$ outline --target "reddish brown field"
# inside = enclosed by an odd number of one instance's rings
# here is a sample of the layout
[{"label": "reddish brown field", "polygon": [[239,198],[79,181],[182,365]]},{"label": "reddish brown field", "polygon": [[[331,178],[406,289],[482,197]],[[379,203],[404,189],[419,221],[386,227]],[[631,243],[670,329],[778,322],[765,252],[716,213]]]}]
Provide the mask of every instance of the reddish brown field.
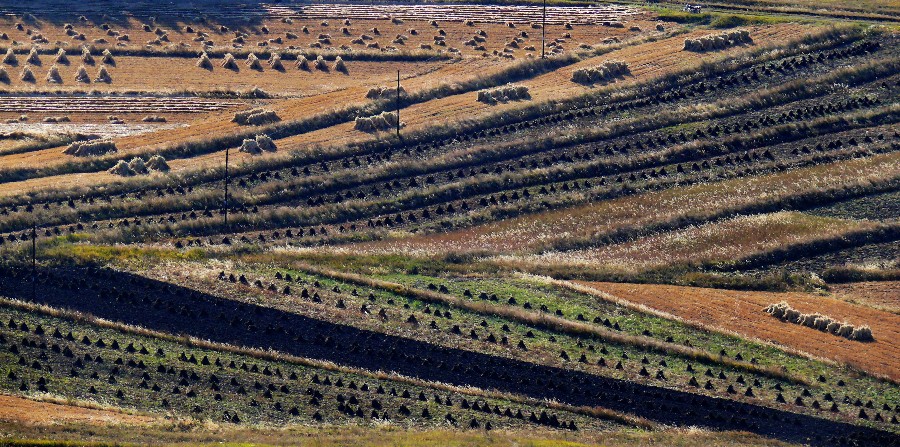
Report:
[{"label": "reddish brown field", "polygon": [[154,417],[129,414],[121,411],[88,408],[37,401],[19,397],[0,394],[0,421],[24,425],[48,425],[68,423],[85,423],[93,425],[118,424],[146,425],[158,421]]},{"label": "reddish brown field", "polygon": [[[802,293],[751,292],[676,286],[578,282],[578,283],[627,301],[680,317],[689,321],[767,341],[855,367],[873,373],[889,377],[894,380],[900,379],[900,319],[900,315],[850,303],[838,299]],[[857,342],[796,324],[783,322],[765,313],[763,307],[783,301],[803,313],[819,313],[857,325],[870,325],[876,341],[869,343]]]},{"label": "reddish brown field", "polygon": [[879,309],[883,309],[895,313],[900,313],[900,281],[885,281],[881,282],[863,282],[831,285],[830,287],[837,298],[864,305],[868,305]]}]

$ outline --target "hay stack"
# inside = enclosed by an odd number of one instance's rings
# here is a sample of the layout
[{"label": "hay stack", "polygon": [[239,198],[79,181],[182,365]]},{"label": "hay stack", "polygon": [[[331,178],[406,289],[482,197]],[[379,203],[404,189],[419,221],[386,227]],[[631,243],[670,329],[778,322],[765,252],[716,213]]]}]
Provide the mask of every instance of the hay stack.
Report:
[{"label": "hay stack", "polygon": [[158,154],[153,156],[147,161],[146,165],[150,170],[162,172],[169,172],[170,168],[165,159],[165,158]]},{"label": "hay stack", "polygon": [[315,62],[315,68],[323,71],[327,71],[328,67],[326,62],[322,55],[318,55]]},{"label": "hay stack", "polygon": [[146,164],[142,158],[138,157],[134,157],[128,164],[129,169],[136,174],[148,174],[149,170]]},{"label": "hay stack", "polygon": [[211,70],[213,69],[213,65],[210,59],[205,51],[200,54],[196,66],[200,68]]},{"label": "hay stack", "polygon": [[492,104],[499,102],[504,102],[518,100],[527,100],[531,98],[528,87],[522,85],[508,84],[505,86],[492,89],[479,91],[477,95],[477,101]]},{"label": "hay stack", "polygon": [[254,70],[262,70],[262,66],[258,57],[254,53],[250,53],[247,58],[246,63],[247,67]]},{"label": "hay stack", "polygon": [[116,165],[111,168],[107,171],[112,174],[126,177],[135,175],[135,172],[131,170],[128,163],[123,160],[119,160]]},{"label": "hay stack", "polygon": [[57,53],[57,55],[55,61],[56,63],[61,64],[68,65],[70,61],[69,60],[64,49],[60,48]]},{"label": "hay stack", "polygon": [[598,82],[608,82],[627,75],[631,73],[626,62],[611,60],[603,63],[597,66],[578,69],[573,72],[572,81],[581,84],[592,84]]},{"label": "hay stack", "polygon": [[59,70],[57,65],[53,65],[49,70],[46,77],[46,81],[49,83],[58,84],[62,84],[62,79],[60,75]]},{"label": "hay stack", "polygon": [[79,157],[96,156],[117,152],[117,149],[115,145],[112,141],[104,140],[94,140],[92,141],[77,141],[72,143],[64,150],[63,154],[71,155]]},{"label": "hay stack", "polygon": [[296,65],[298,69],[309,71],[309,63],[306,57],[302,55],[298,56]]},{"label": "hay stack", "polygon": [[872,336],[871,329],[867,326],[854,327],[853,325],[839,322],[827,316],[818,313],[808,314],[804,314],[790,307],[787,302],[782,302],[767,306],[764,311],[783,321],[797,324],[857,341],[870,341],[874,340]]},{"label": "hay stack", "polygon": [[90,83],[90,77],[84,65],[81,65],[76,72],[75,77],[76,82],[85,83]]},{"label": "hay stack", "polygon": [[[371,88],[367,93],[366,98],[368,99],[379,100],[383,99],[388,100],[396,99],[397,93],[397,87],[390,87],[380,86]],[[402,85],[399,88],[399,95],[402,99],[408,97],[408,94]]]},{"label": "hay stack", "polygon": [[241,152],[245,152],[253,155],[257,155],[263,153],[259,145],[255,139],[245,139],[239,149]]},{"label": "hay stack", "polygon": [[276,152],[277,150],[276,144],[274,142],[269,136],[264,134],[260,134],[255,137],[255,140],[258,146],[262,151],[271,152]]},{"label": "hay stack", "polygon": [[34,65],[41,65],[41,62],[39,56],[38,50],[36,47],[32,47],[26,59],[26,63]]},{"label": "hay stack", "polygon": [[394,112],[382,112],[381,114],[368,117],[358,117],[355,121],[355,129],[365,132],[381,131],[390,130],[396,128],[398,123],[398,115]]},{"label": "hay stack", "polygon": [[102,53],[102,60],[101,58],[102,63],[111,65],[115,65],[115,61],[112,54],[109,50],[110,49],[104,49]]},{"label": "hay stack", "polygon": [[81,58],[84,63],[89,65],[93,65],[95,62],[93,57],[90,51],[87,47],[83,47],[82,52]]},{"label": "hay stack", "polygon": [[281,58],[279,54],[273,52],[270,57],[268,63],[271,68],[280,71],[284,70],[284,67]]},{"label": "hay stack", "polygon": [[335,60],[334,66],[334,70],[339,72],[346,73],[348,72],[346,65],[342,58],[338,55]]},{"label": "hay stack", "polygon": [[22,71],[20,75],[20,79],[24,82],[31,83],[35,82],[36,79],[32,71],[29,66],[25,66]]},{"label": "hay stack", "polygon": [[281,121],[280,119],[274,111],[261,109],[253,109],[248,111],[238,112],[235,115],[232,121],[240,125],[259,125]]},{"label": "hay stack", "polygon": [[105,65],[101,65],[98,71],[98,73],[95,79],[95,82],[110,83],[113,81]]},{"label": "hay stack", "polygon": [[224,57],[221,66],[227,69],[237,70],[238,66],[233,55],[231,53],[227,53]]},{"label": "hay stack", "polygon": [[3,59],[3,63],[8,65],[12,65],[14,66],[18,64],[18,61],[12,48],[10,48],[12,47],[8,48],[6,53]]},{"label": "hay stack", "polygon": [[0,67],[0,83],[5,83],[7,84],[11,82],[10,78],[8,74],[4,68]]}]

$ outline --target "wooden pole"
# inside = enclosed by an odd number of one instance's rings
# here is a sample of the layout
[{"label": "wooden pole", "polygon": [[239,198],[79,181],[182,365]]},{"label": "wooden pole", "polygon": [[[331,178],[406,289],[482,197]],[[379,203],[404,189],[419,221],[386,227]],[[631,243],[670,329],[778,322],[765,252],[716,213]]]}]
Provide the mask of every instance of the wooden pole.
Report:
[{"label": "wooden pole", "polygon": [[546,0],[543,0],[543,8],[542,31],[542,51],[541,58],[544,59],[545,57],[545,44],[546,24],[546,15],[547,11],[546,10],[547,6],[546,4]]},{"label": "wooden pole", "polygon": [[227,230],[228,224],[228,197],[229,175],[229,155],[230,147],[226,149],[225,171],[224,188],[224,223]]},{"label": "wooden pole", "polygon": [[36,234],[36,221],[33,221],[32,235],[32,297],[32,301],[36,303]]},{"label": "wooden pole", "polygon": [[397,120],[396,129],[396,134],[399,140],[400,136],[400,69],[397,72],[397,88],[395,100]]}]

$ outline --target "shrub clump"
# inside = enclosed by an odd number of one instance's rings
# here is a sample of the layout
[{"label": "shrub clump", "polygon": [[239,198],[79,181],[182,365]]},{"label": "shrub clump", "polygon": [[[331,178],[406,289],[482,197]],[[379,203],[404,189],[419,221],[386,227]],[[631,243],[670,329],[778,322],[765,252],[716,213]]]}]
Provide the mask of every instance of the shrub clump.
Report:
[{"label": "shrub clump", "polygon": [[774,317],[786,322],[798,324],[852,340],[861,341],[873,341],[872,330],[867,326],[855,327],[851,324],[844,322],[839,322],[827,316],[818,313],[808,314],[804,314],[797,310],[790,307],[791,306],[785,301],[767,306],[764,311]]},{"label": "shrub clump", "polygon": [[748,30],[737,30],[735,31],[725,32],[721,34],[704,36],[697,39],[685,39],[684,44],[684,50],[689,51],[700,52],[720,50],[743,44],[749,44],[753,42]]},{"label": "shrub clump", "polygon": [[398,123],[398,115],[394,112],[384,112],[370,117],[358,117],[355,121],[355,129],[365,132],[369,132],[389,130],[397,127]]},{"label": "shrub clump", "polygon": [[518,100],[527,100],[531,98],[528,87],[522,85],[508,84],[504,86],[492,89],[479,91],[477,95],[477,101],[492,104],[499,102],[502,102]]},{"label": "shrub clump", "polygon": [[70,144],[62,153],[78,157],[98,156],[116,152],[118,152],[114,142],[107,140],[94,140],[92,141],[77,141]]},{"label": "shrub clump", "polygon": [[236,112],[232,121],[240,125],[260,125],[277,122],[281,120],[274,111],[261,109],[253,109],[248,111]]},{"label": "shrub clump", "polygon": [[[367,99],[377,100],[384,99],[395,99],[397,96],[397,87],[388,87],[380,86],[378,87],[374,87],[369,90],[366,95]],[[408,94],[402,85],[399,88],[399,93],[400,97],[407,97]]]},{"label": "shrub clump", "polygon": [[573,72],[572,81],[577,83],[586,84],[592,84],[598,82],[608,82],[627,75],[631,73],[626,62],[618,61],[614,61],[610,60],[603,63],[597,66],[578,69]]}]

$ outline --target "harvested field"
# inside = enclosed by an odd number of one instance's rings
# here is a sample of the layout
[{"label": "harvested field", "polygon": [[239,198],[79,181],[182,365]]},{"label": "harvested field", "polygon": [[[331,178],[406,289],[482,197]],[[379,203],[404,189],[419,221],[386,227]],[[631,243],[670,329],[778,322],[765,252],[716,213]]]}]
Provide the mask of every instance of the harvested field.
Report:
[{"label": "harvested field", "polygon": [[875,281],[871,282],[859,282],[830,285],[830,288],[835,297],[856,304],[868,306],[878,309],[888,311],[896,314],[900,314],[900,281]]},{"label": "harvested field", "polygon": [[834,186],[864,178],[895,178],[898,174],[898,153],[869,159],[861,159],[764,176],[677,188],[602,202],[593,205],[520,217],[469,229],[437,235],[416,236],[411,238],[358,245],[350,251],[378,252],[383,251],[416,254],[430,254],[451,251],[489,251],[497,253],[522,253],[550,247],[562,240],[579,240],[588,241],[615,231],[685,218],[706,209],[731,209],[755,203],[762,203],[806,191]]},{"label": "harvested field", "polygon": [[0,422],[19,424],[29,426],[46,426],[62,424],[78,424],[97,425],[126,424],[138,426],[143,426],[160,422],[159,418],[152,416],[130,414],[112,409],[104,409],[86,408],[59,403],[45,402],[4,394],[0,394]]},{"label": "harvested field", "polygon": [[537,256],[524,258],[529,262],[549,262],[565,264],[604,264],[627,270],[638,270],[682,263],[726,263],[770,250],[820,239],[834,238],[850,232],[870,230],[876,227],[876,223],[872,222],[822,218],[799,213],[783,211],[776,213],[743,216],[655,235],[623,243],[564,252],[550,252]]},{"label": "harvested field", "polygon": [[[622,300],[673,315],[684,320],[762,340],[848,365],[896,380],[900,379],[900,367],[895,360],[900,353],[900,315],[852,304],[839,299],[800,293],[777,293],[736,291],[674,286],[578,282],[583,285]],[[804,313],[819,313],[859,325],[866,324],[872,327],[876,342],[862,343],[848,340],[810,328],[780,321],[762,311],[767,305],[784,301]]]},{"label": "harvested field", "polygon": [[[900,37],[881,0],[817,11],[808,4],[718,2],[693,13],[679,4],[549,5],[545,27],[540,4],[324,4],[288,0],[271,3],[42,0],[0,4],[0,433],[18,442],[139,444],[290,443],[405,445],[610,444],[892,445],[900,430],[900,313],[895,302],[900,228],[894,207],[900,187]],[[833,16],[881,23],[863,26]]]}]

